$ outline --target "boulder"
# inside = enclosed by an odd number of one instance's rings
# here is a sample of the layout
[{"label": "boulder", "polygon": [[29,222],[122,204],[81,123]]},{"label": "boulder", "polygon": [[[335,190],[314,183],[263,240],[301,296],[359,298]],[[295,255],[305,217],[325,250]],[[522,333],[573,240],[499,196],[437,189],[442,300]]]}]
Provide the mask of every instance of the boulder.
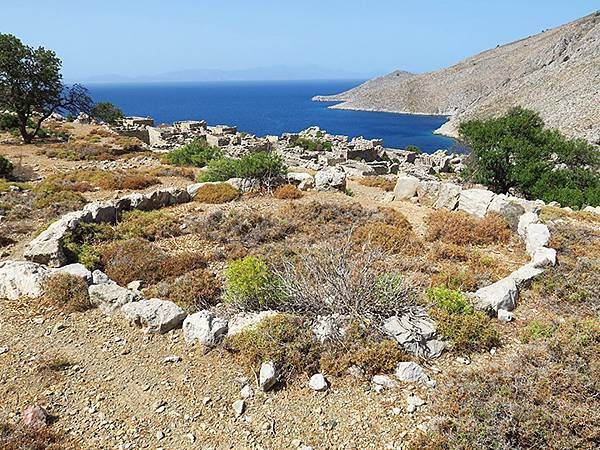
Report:
[{"label": "boulder", "polygon": [[582,210],[585,212],[597,215],[600,215],[600,206],[595,207],[591,206],[587,206]]},{"label": "boulder", "polygon": [[490,191],[482,189],[467,189],[460,192],[458,204],[458,209],[480,218],[484,217],[490,205],[496,194]]},{"label": "boulder", "polygon": [[318,191],[323,191],[334,190],[345,191],[346,187],[346,172],[340,166],[334,166],[318,171],[315,175],[315,186]]},{"label": "boulder", "polygon": [[259,385],[262,390],[266,392],[272,388],[276,384],[277,380],[277,375],[276,371],[275,366],[272,362],[266,362],[261,365],[259,376]]},{"label": "boulder", "polygon": [[550,239],[550,233],[548,227],[544,224],[537,223],[533,223],[528,226],[526,230],[525,237],[525,242],[527,251],[529,255],[533,257],[538,249],[545,247],[549,243]]},{"label": "boulder", "polygon": [[190,344],[197,342],[207,347],[213,347],[227,334],[228,328],[228,324],[227,320],[217,317],[211,312],[207,310],[203,310],[188,316],[183,323],[183,333],[186,343]]},{"label": "boulder", "polygon": [[25,426],[33,428],[42,428],[48,425],[50,417],[46,410],[42,407],[37,405],[33,405],[28,407],[23,411],[22,416],[22,421]]},{"label": "boulder", "polygon": [[396,367],[395,375],[400,381],[407,382],[427,382],[429,378],[421,366],[413,362],[400,362]]},{"label": "boulder", "polygon": [[412,354],[422,357],[439,357],[446,344],[441,341],[437,340],[437,335],[435,323],[423,308],[415,307],[401,316],[393,316],[385,320],[383,324],[384,331],[406,350]]},{"label": "boulder", "polygon": [[91,214],[91,221],[95,223],[114,222],[117,220],[117,209],[115,205],[111,202],[94,202],[86,205],[82,210],[87,211]]},{"label": "boulder", "polygon": [[91,284],[93,280],[92,273],[82,264],[78,263],[74,263],[59,268],[54,270],[53,269],[53,273],[65,273],[80,277],[86,281],[86,283]]},{"label": "boulder", "polygon": [[413,176],[403,174],[398,177],[394,190],[395,198],[397,200],[408,200],[417,195],[417,189],[420,183],[419,179]]},{"label": "boulder", "polygon": [[450,210],[456,209],[461,191],[462,191],[462,187],[456,184],[452,183],[441,183],[439,190],[438,197],[436,201],[432,206],[437,209],[444,208]]},{"label": "boulder", "polygon": [[556,250],[551,248],[541,247],[536,250],[532,258],[532,263],[536,268],[540,268],[550,266],[556,266]]},{"label": "boulder", "polygon": [[527,229],[530,225],[539,223],[539,218],[537,214],[532,212],[527,212],[519,218],[517,229],[518,235],[525,240]]},{"label": "boulder", "polygon": [[260,312],[242,312],[235,315],[229,320],[227,336],[231,336],[246,330],[253,328],[264,319],[268,317],[273,317],[279,313],[276,311],[262,311]]},{"label": "boulder", "polygon": [[113,282],[98,284],[91,285],[88,289],[91,304],[98,307],[103,312],[106,314],[111,314],[123,306],[131,302],[136,302],[139,298],[139,293],[124,288]]},{"label": "boulder", "polygon": [[318,373],[313,375],[310,379],[308,384],[309,388],[315,391],[321,392],[327,390],[328,386],[328,384],[325,378],[322,374]]},{"label": "boulder", "polygon": [[258,188],[259,186],[258,182],[255,180],[243,178],[232,178],[225,181],[232,186],[242,193],[250,192]]},{"label": "boulder", "polygon": [[291,172],[287,174],[287,178],[288,182],[297,186],[301,190],[306,190],[311,189],[315,187],[315,182],[314,177],[307,173],[301,172]]},{"label": "boulder", "polygon": [[144,332],[163,334],[181,326],[186,317],[186,313],[179,306],[172,302],[158,299],[136,301],[126,304],[121,307],[121,311],[125,318],[136,325],[144,328]]},{"label": "boulder", "polygon": [[503,309],[507,311],[511,311],[515,308],[519,295],[518,287],[514,278],[510,276],[478,290],[474,294],[476,301],[475,307],[480,310],[496,314],[499,309]]},{"label": "boulder", "polygon": [[43,295],[43,285],[46,279],[51,275],[51,271],[47,267],[33,262],[25,261],[17,261],[7,260],[0,262],[0,298],[4,298],[14,300],[21,298],[36,298]]},{"label": "boulder", "polygon": [[487,213],[496,213],[502,216],[508,223],[513,230],[517,229],[520,217],[526,212],[523,206],[510,200],[510,198],[503,194],[499,194],[494,197],[488,208]]},{"label": "boulder", "polygon": [[432,207],[438,200],[442,183],[437,181],[423,181],[418,184],[417,189],[417,194],[420,204],[424,206]]},{"label": "boulder", "polygon": [[56,221],[29,243],[24,253],[25,259],[52,267],[60,267],[66,263],[66,257],[64,253],[62,241],[66,232],[75,228],[80,222],[91,222],[91,213],[88,211],[77,211],[66,214]]}]

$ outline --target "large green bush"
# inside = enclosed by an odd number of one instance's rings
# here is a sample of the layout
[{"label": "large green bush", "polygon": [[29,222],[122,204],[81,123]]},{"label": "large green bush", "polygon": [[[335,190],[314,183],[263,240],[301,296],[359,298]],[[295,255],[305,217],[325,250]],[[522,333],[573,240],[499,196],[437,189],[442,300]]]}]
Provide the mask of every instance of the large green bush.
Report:
[{"label": "large green bush", "polygon": [[223,155],[221,150],[217,147],[209,145],[206,140],[202,138],[198,138],[187,144],[179,148],[168,153],[165,158],[170,163],[175,165],[205,167],[209,162],[222,158]]},{"label": "large green bush", "polygon": [[462,175],[468,180],[486,185],[496,192],[507,192],[510,188],[515,189],[529,198],[538,198],[547,202],[558,201],[563,205],[580,208],[584,205],[600,205],[600,150],[580,139],[568,139],[559,132],[545,128],[543,120],[536,112],[517,107],[510,111],[503,117],[486,120],[473,120],[462,123],[459,129],[461,138],[471,150],[470,158]]},{"label": "large green bush", "polygon": [[246,155],[239,159],[223,158],[211,161],[208,165],[206,171],[199,175],[198,182],[213,182],[226,181],[231,178],[238,178],[253,179],[258,181],[263,185],[269,185],[275,180],[283,176],[287,173],[287,168],[280,156],[269,152],[254,152]]},{"label": "large green bush", "polygon": [[124,117],[122,110],[117,107],[113,104],[109,102],[101,102],[94,105],[91,111],[91,115],[96,118],[101,120],[111,125],[119,125]]}]

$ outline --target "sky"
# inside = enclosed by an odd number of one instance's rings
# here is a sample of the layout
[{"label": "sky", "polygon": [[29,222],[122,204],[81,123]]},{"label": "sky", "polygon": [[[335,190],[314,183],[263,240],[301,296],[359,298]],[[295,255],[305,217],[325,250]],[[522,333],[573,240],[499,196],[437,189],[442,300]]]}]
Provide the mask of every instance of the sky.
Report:
[{"label": "sky", "polygon": [[275,0],[141,0],[72,1],[68,0],[0,0],[0,32],[14,34],[31,46],[42,46],[54,50],[63,61],[63,73],[66,80],[81,81],[99,76],[146,77],[167,72],[201,69],[240,70],[262,67],[283,66],[303,76],[307,66],[319,66],[327,78],[344,77],[366,78],[399,69],[418,73],[440,69],[481,51],[531,35],[576,19],[600,9],[599,0],[303,0],[297,1]]}]

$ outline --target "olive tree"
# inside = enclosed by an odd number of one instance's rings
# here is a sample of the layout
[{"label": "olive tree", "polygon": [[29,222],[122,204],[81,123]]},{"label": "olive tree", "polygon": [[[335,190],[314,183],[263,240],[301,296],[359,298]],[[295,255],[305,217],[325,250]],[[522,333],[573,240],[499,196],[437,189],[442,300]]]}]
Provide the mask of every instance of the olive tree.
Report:
[{"label": "olive tree", "polygon": [[54,113],[63,111],[75,114],[82,112],[90,113],[93,103],[86,89],[79,85],[65,86],[62,81],[61,68],[62,63],[53,51],[41,47],[35,48],[25,45],[15,36],[8,34],[0,34],[0,110],[7,110],[15,114],[18,120],[18,127],[24,143],[30,143],[40,130],[42,123]]}]

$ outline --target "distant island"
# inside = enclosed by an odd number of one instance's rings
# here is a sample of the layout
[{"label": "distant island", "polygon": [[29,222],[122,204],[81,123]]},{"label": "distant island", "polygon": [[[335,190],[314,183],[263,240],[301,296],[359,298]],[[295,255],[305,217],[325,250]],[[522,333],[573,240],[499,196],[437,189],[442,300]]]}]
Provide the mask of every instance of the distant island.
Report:
[{"label": "distant island", "polygon": [[479,54],[443,70],[418,75],[407,72],[399,71],[368,81],[353,89],[336,95],[313,97],[317,101],[341,101],[330,108],[420,114],[434,114],[447,115],[451,119],[436,132],[452,137],[458,137],[458,124],[466,119],[491,117],[503,114],[512,107],[521,106],[538,111],[548,126],[557,129],[571,137],[581,138],[600,145],[600,11],[562,26]]}]

